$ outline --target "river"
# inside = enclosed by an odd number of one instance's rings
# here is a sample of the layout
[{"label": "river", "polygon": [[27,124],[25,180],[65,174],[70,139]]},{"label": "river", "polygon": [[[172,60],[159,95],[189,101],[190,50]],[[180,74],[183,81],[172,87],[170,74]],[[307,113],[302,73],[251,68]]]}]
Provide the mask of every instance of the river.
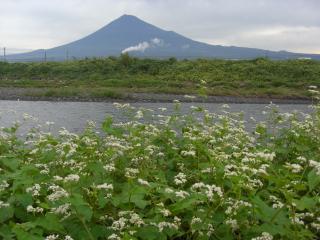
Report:
[{"label": "river", "polygon": [[[0,103],[0,127],[8,127],[15,121],[25,122],[23,123],[24,129],[38,124],[45,125],[45,121],[54,122],[55,124],[46,129],[54,132],[59,130],[62,126],[72,132],[79,133],[84,129],[88,120],[91,120],[97,123],[99,127],[107,115],[112,115],[115,120],[120,121],[125,121],[126,119],[122,112],[115,108],[111,102],[58,102],[36,101],[6,101],[2,100]],[[243,112],[245,118],[249,123],[252,116],[258,121],[262,121],[266,119],[266,117],[262,112],[266,110],[266,104],[227,104],[231,107],[227,110],[233,112]],[[171,114],[174,110],[174,103],[145,103],[131,103],[132,106],[153,109],[155,114]],[[190,106],[201,106],[213,113],[222,113],[221,103],[181,103],[181,109],[182,113],[186,113],[190,111]],[[311,113],[312,110],[309,105],[303,104],[280,104],[279,107],[280,112],[290,112],[297,111],[305,113]],[[32,116],[37,120],[28,120],[27,122],[23,120],[26,113]],[[168,109],[165,113],[158,109],[164,107]]]}]

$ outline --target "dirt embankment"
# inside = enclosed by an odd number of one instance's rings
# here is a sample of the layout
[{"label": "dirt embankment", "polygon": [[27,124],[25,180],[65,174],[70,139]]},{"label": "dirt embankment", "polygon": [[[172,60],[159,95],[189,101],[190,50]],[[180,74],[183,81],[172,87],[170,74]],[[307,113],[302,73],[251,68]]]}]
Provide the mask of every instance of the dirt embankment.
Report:
[{"label": "dirt embankment", "polygon": [[53,96],[44,96],[47,89],[41,88],[0,88],[0,100],[12,100],[35,101],[78,101],[101,102],[112,102],[116,101],[127,102],[171,102],[175,100],[179,100],[181,102],[195,102],[218,103],[236,103],[269,104],[270,102],[278,104],[308,104],[312,103],[312,100],[307,98],[278,98],[256,97],[223,96],[211,96],[205,97],[170,94],[144,93],[126,93],[120,98],[115,99],[106,97],[70,96],[57,97]]}]

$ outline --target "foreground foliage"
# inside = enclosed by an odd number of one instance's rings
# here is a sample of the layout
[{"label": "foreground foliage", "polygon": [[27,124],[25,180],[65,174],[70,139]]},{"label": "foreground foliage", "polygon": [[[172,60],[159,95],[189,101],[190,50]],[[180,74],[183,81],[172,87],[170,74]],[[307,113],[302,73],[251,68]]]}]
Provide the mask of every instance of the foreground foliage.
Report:
[{"label": "foreground foliage", "polygon": [[6,63],[0,62],[0,87],[22,87],[49,88],[48,92],[44,93],[45,96],[85,96],[85,94],[100,97],[130,92],[183,93],[196,93],[202,81],[206,82],[208,94],[213,95],[264,96],[303,97],[309,97],[307,89],[309,85],[320,85],[320,61],[303,60],[274,61],[262,58],[251,60],[213,60],[205,59],[177,61],[173,58],[167,60],[145,59],[132,58],[126,54],[119,57],[111,57],[103,59],[88,59],[63,62],[19,63]]},{"label": "foreground foliage", "polygon": [[176,104],[176,113],[169,116],[153,115],[151,110],[134,108],[129,105],[114,104],[134,120],[123,123],[113,123],[112,118],[107,118],[103,125],[104,135],[98,134],[91,122],[83,134],[77,135],[62,129],[57,136],[33,128],[24,140],[17,138],[17,127],[2,129],[0,137],[0,238],[21,240],[56,239],[200,239],[312,239],[320,238],[320,114],[316,106],[314,115],[280,114],[273,108],[269,108],[268,123],[258,123],[252,133],[245,128],[241,115],[228,113],[221,115],[211,114],[200,108],[192,108],[189,115],[180,115],[178,102]]}]

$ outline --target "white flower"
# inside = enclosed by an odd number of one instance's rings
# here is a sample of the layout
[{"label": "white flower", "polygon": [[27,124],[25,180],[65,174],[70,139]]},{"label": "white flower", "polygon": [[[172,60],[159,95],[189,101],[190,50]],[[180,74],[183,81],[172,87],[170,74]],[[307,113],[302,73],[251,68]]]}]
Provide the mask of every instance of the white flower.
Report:
[{"label": "white flower", "polygon": [[3,191],[8,187],[9,187],[9,183],[8,185],[7,181],[3,180],[1,184],[0,185],[0,192]]},{"label": "white flower", "polygon": [[48,189],[52,191],[53,191],[49,196],[48,194],[48,199],[51,201],[56,201],[64,197],[68,197],[69,195],[69,193],[61,187],[56,185],[50,185]]},{"label": "white flower", "polygon": [[198,223],[202,223],[202,222],[201,218],[197,217],[193,217],[191,221],[191,225],[197,224]]},{"label": "white flower", "polygon": [[179,174],[174,177],[174,183],[177,185],[181,185],[187,182],[186,175],[184,173],[180,172]]},{"label": "white flower", "polygon": [[9,207],[11,205],[8,203],[4,203],[4,202],[0,200],[0,209],[3,208]]},{"label": "white flower", "polygon": [[28,211],[26,212],[35,213],[42,213],[44,209],[40,207],[38,207],[34,208],[32,205],[28,205],[26,210]]},{"label": "white flower", "polygon": [[130,168],[126,168],[125,171],[125,176],[128,178],[137,178],[135,177],[139,174],[139,170],[138,169]]},{"label": "white flower", "polygon": [[56,214],[63,215],[68,215],[70,208],[71,204],[67,203],[62,205],[61,205],[56,208],[52,208],[52,210],[51,211]]},{"label": "white flower", "polygon": [[64,178],[64,182],[78,182],[80,178],[79,175],[75,174],[70,174]]},{"label": "white flower", "polygon": [[112,172],[116,170],[115,167],[116,166],[112,163],[108,164],[103,167],[107,172]]},{"label": "white flower", "polygon": [[113,185],[111,184],[103,183],[105,184],[97,185],[96,188],[99,189],[103,189],[108,191],[109,190],[113,191],[111,190],[113,190]]},{"label": "white flower", "polygon": [[185,198],[189,196],[190,194],[187,192],[182,190],[180,191],[175,192],[175,194],[176,196],[184,199]]},{"label": "white flower", "polygon": [[33,197],[34,196],[39,196],[40,194],[41,186],[39,184],[35,184],[35,185],[26,189],[27,194],[28,193],[31,193]]},{"label": "white flower", "polygon": [[138,184],[139,183],[142,185],[146,186],[150,186],[149,182],[139,178],[138,180]]},{"label": "white flower", "polygon": [[266,232],[263,232],[261,235],[261,236],[254,238],[251,239],[253,240],[273,240],[273,236],[270,234]]},{"label": "white flower", "polygon": [[310,160],[309,163],[310,166],[315,168],[316,174],[320,176],[320,162],[317,162],[313,160]]},{"label": "white flower", "polygon": [[54,235],[50,235],[45,238],[45,240],[57,240],[59,237],[59,235],[58,235],[52,234]]},{"label": "white flower", "polygon": [[192,156],[190,157],[194,157],[196,154],[196,152],[192,150],[188,151],[181,151],[181,155],[185,157]]},{"label": "white flower", "polygon": [[173,190],[169,188],[165,188],[165,193],[169,193],[168,194],[175,192]]},{"label": "white flower", "polygon": [[121,240],[121,239],[117,234],[113,234],[109,236],[108,239],[111,240]]},{"label": "white flower", "polygon": [[231,227],[233,231],[237,230],[239,227],[236,219],[228,219],[227,221],[226,219],[226,224],[230,226]]},{"label": "white flower", "polygon": [[294,164],[286,163],[285,166],[287,168],[290,170],[294,173],[298,173],[302,171],[303,169],[303,167],[302,166],[298,164]]}]

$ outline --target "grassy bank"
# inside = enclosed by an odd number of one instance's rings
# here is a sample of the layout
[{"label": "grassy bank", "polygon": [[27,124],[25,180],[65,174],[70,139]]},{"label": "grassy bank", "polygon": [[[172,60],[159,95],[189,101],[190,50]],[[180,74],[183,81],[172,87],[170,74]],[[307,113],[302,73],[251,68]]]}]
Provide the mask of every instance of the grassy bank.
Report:
[{"label": "grassy bank", "polygon": [[181,115],[180,104],[176,103],[175,112],[168,116],[156,115],[152,122],[152,111],[147,109],[136,109],[128,104],[115,104],[131,121],[115,124],[109,116],[102,125],[104,135],[98,134],[93,123],[88,123],[88,127],[80,136],[63,129],[56,136],[49,132],[51,121],[41,128],[32,129],[25,137],[18,136],[18,124],[0,131],[0,238],[24,240],[60,240],[131,239],[135,240],[180,239],[242,239],[246,240],[307,239],[320,239],[320,203],[319,199],[320,183],[320,107],[315,107],[314,115],[292,114],[280,114],[274,106],[269,108],[267,122],[256,123],[254,131],[247,131],[241,114],[228,113],[228,107],[224,106],[224,115],[211,114],[202,108],[191,108],[189,115]]},{"label": "grassy bank", "polygon": [[320,62],[307,60],[273,61],[266,59],[245,60],[237,61],[215,60],[207,60],[177,61],[173,59],[163,60],[137,59],[124,55],[118,58],[111,57],[104,59],[89,59],[76,61],[62,62],[30,63],[0,63],[0,87],[52,88],[52,94],[62,96],[72,94],[82,95],[81,89],[87,89],[88,94],[94,96],[100,96],[105,94],[101,89],[108,92],[107,95],[134,92],[173,93],[174,94],[194,94],[204,90],[208,95],[278,97],[309,97],[308,86],[313,85],[318,86],[320,82]]}]

